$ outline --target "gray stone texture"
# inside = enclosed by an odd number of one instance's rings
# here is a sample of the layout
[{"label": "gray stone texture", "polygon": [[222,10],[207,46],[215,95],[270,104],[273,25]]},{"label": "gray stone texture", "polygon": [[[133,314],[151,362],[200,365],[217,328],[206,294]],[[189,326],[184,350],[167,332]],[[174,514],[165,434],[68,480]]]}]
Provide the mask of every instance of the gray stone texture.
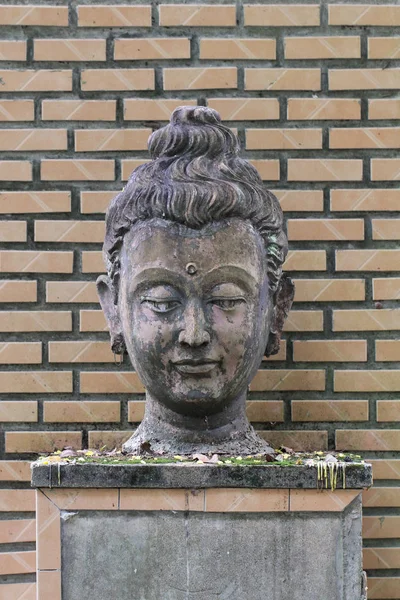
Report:
[{"label": "gray stone texture", "polygon": [[144,512],[81,511],[77,513],[62,513],[62,600],[255,600],[360,600],[362,580],[361,557],[361,502],[359,497],[342,513],[194,513],[166,511]]},{"label": "gray stone texture", "polygon": [[[44,488],[51,487],[74,488],[188,488],[232,487],[247,488],[293,488],[314,489],[318,488],[317,467],[299,466],[232,466],[183,464],[146,465],[106,465],[102,464],[52,465],[34,465],[32,469],[32,486]],[[345,485],[347,489],[360,489],[372,486],[372,468],[370,464],[346,467],[346,481]],[[337,488],[343,488],[343,478],[340,472],[337,479]]]}]

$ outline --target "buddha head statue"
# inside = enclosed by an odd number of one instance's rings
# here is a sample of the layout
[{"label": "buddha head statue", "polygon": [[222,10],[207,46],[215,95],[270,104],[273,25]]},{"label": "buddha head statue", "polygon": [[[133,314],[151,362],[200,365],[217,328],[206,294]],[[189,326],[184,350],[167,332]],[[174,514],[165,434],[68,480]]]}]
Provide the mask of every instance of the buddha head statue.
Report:
[{"label": "buddha head statue", "polygon": [[168,125],[154,132],[149,139],[151,161],[135,169],[123,191],[112,200],[107,212],[104,252],[108,275],[98,277],[97,286],[102,308],[109,326],[112,350],[118,354],[128,353],[133,366],[146,389],[145,415],[142,423],[123,447],[125,453],[140,454],[143,449],[160,454],[190,454],[194,452],[214,452],[224,454],[255,454],[272,451],[266,441],[258,436],[247,420],[245,409],[248,386],[264,357],[278,352],[282,328],[293,299],[294,288],[289,278],[281,273],[287,251],[282,212],[276,197],[265,189],[255,167],[238,156],[239,143],[232,131],[223,125],[217,112],[206,107],[180,107],[175,110]]}]

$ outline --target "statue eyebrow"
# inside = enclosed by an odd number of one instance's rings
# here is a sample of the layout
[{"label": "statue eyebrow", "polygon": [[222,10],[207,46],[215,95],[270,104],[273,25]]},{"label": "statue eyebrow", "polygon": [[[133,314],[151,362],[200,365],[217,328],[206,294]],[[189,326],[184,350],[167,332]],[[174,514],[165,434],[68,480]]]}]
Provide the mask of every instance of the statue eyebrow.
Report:
[{"label": "statue eyebrow", "polygon": [[170,286],[181,286],[183,283],[183,278],[175,272],[165,268],[155,267],[150,267],[142,270],[133,278],[129,287],[129,290],[136,293],[145,290],[146,288],[165,285]]},{"label": "statue eyebrow", "polygon": [[254,288],[259,285],[259,282],[246,270],[236,265],[226,265],[214,268],[206,273],[204,277],[204,283],[210,288],[223,283],[232,283],[241,287],[244,287],[246,292],[250,293],[254,292]]}]

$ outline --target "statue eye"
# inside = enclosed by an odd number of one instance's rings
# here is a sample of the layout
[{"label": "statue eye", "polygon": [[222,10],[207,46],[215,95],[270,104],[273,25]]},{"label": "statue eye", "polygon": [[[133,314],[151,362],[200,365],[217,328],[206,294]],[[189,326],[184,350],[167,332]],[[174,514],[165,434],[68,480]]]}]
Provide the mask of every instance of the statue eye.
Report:
[{"label": "statue eye", "polygon": [[179,301],[172,299],[162,299],[158,300],[150,298],[144,298],[141,303],[146,304],[149,308],[155,312],[160,313],[166,313],[171,311],[177,307],[180,304]]},{"label": "statue eye", "polygon": [[244,298],[215,298],[211,300],[212,304],[219,307],[221,309],[225,311],[228,311],[233,310],[239,306],[241,304],[245,302]]}]

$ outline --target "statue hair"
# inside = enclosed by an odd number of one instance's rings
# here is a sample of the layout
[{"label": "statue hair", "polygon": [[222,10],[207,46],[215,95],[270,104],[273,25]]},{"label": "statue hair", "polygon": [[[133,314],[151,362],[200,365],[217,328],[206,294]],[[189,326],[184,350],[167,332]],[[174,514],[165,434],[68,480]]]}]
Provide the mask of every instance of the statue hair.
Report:
[{"label": "statue hair", "polygon": [[266,190],[256,169],[247,161],[238,156],[240,148],[238,139],[221,121],[219,114],[215,110],[204,107],[183,107],[174,110],[169,124],[153,133],[149,138],[148,147],[152,160],[138,167],[133,171],[125,188],[110,203],[106,217],[106,233],[103,252],[108,274],[112,281],[117,299],[120,264],[119,257],[125,234],[138,222],[158,218],[185,225],[190,228],[199,229],[207,224],[232,218],[239,218],[250,222],[263,240],[265,248],[270,292],[276,292],[282,273],[282,266],[287,253],[287,239],[283,226],[283,215],[278,201],[272,193]]}]

